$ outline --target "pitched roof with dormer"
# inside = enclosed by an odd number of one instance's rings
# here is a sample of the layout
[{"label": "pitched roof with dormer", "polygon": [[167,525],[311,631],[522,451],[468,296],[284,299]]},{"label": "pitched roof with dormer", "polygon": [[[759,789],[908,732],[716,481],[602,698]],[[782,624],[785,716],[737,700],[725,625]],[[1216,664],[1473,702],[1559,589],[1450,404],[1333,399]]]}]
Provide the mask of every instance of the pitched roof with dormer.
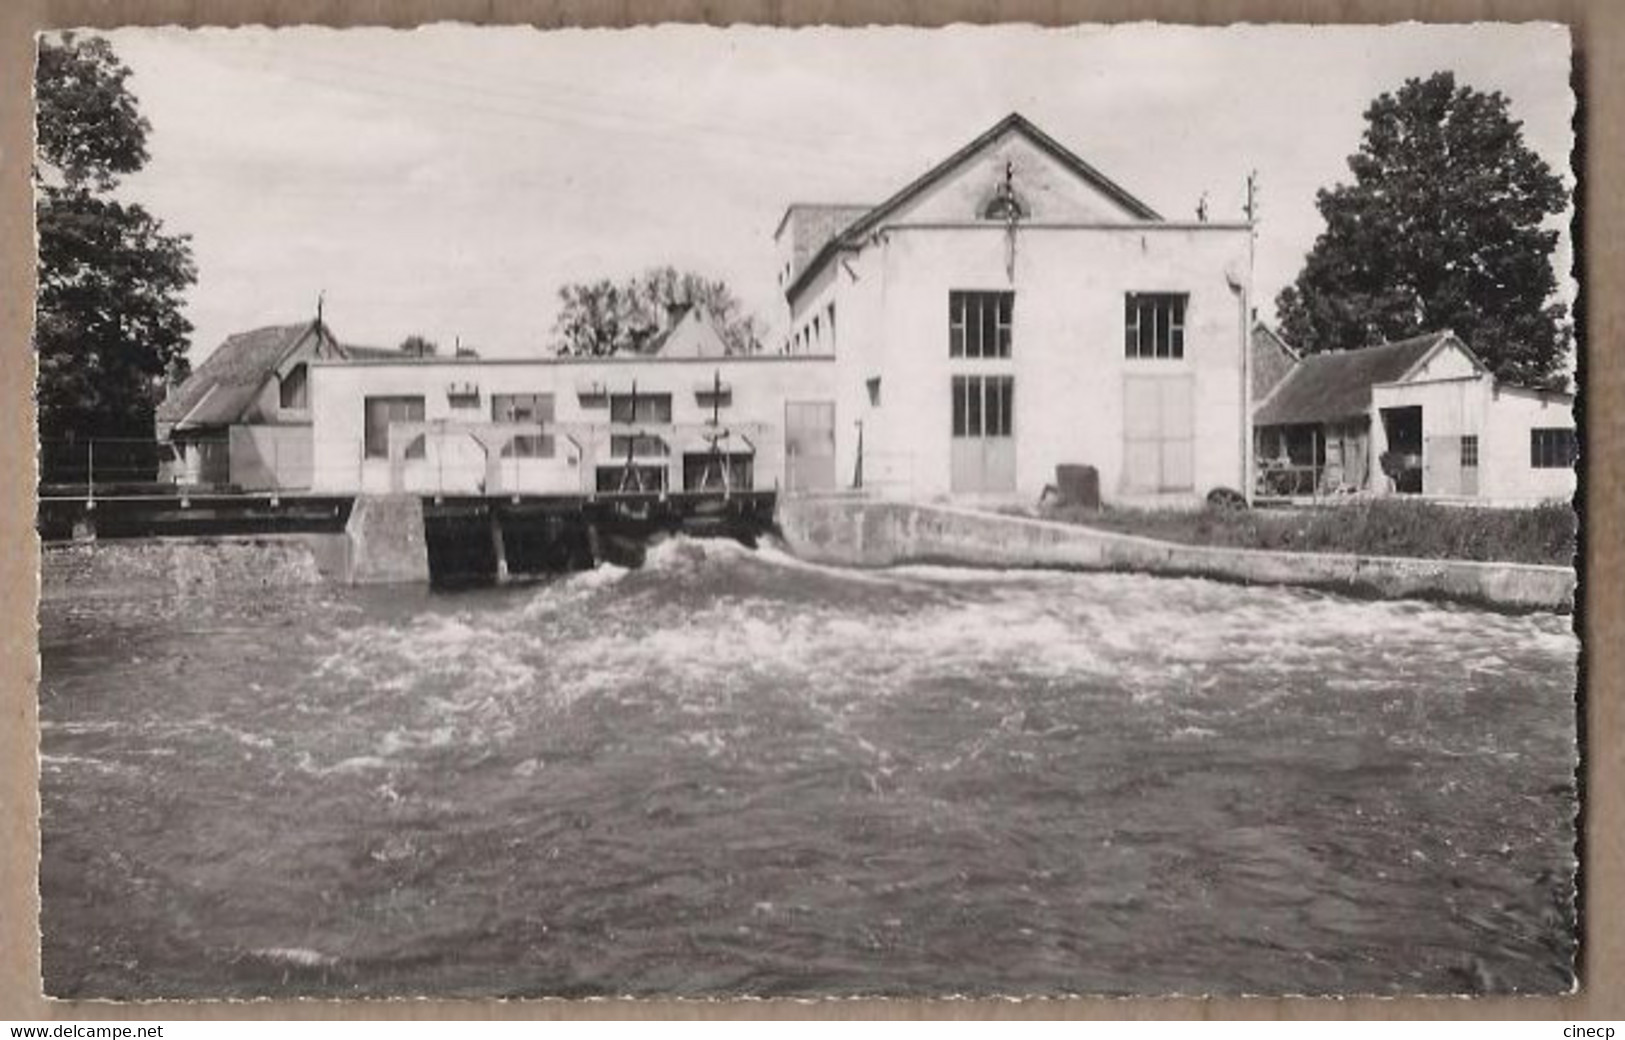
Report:
[{"label": "pitched roof with dormer", "polygon": [[296,324],[264,327],[230,336],[205,359],[180,385],[171,390],[155,412],[157,425],[179,430],[224,426],[243,421],[267,382],[275,376],[285,360],[312,340],[313,356],[325,358],[354,358],[398,356],[398,352],[380,348],[354,347],[339,343],[325,325],[314,321]]}]

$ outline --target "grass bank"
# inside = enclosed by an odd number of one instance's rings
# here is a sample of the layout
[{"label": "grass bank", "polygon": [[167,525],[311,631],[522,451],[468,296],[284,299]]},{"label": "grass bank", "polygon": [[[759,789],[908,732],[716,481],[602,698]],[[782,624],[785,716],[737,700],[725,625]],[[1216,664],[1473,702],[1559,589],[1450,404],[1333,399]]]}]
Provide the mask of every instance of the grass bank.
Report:
[{"label": "grass bank", "polygon": [[1573,563],[1577,533],[1576,517],[1566,502],[1510,509],[1442,505],[1399,499],[1377,499],[1334,506],[1273,509],[1235,509],[1209,508],[1196,512],[1105,507],[1098,511],[1068,507],[1041,510],[1037,515],[1043,518],[1186,544],[1252,549],[1524,563],[1567,566]]}]

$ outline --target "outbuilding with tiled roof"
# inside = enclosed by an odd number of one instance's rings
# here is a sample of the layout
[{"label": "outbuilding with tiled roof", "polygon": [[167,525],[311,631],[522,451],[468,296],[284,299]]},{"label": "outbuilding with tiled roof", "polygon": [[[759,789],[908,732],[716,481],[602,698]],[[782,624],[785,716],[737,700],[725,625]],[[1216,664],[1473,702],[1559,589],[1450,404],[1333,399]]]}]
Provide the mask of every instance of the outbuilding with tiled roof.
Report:
[{"label": "outbuilding with tiled roof", "polygon": [[310,487],[312,466],[309,362],[398,356],[396,351],[345,345],[320,320],[264,327],[229,336],[180,384],[172,389],[155,412],[156,437],[171,448],[170,473],[178,483],[236,487],[248,490]]},{"label": "outbuilding with tiled roof", "polygon": [[1547,390],[1531,390],[1499,382],[1467,345],[1450,330],[1440,330],[1360,349],[1306,355],[1254,407],[1258,492],[1267,497],[1314,497],[1344,494],[1412,494],[1436,497],[1525,502],[1573,496],[1575,439],[1571,396]]}]

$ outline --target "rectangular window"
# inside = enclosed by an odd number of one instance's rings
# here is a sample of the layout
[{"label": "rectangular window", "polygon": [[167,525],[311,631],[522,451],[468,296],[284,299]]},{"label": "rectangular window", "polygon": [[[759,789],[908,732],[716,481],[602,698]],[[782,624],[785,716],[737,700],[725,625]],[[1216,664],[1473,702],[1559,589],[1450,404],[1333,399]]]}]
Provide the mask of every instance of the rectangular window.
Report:
[{"label": "rectangular window", "polygon": [[667,483],[667,467],[663,465],[641,465],[627,466],[623,465],[601,465],[595,469],[595,484],[598,492],[616,494],[654,493],[665,490]]},{"label": "rectangular window", "polygon": [[1185,323],[1188,295],[1163,293],[1130,293],[1125,295],[1125,357],[1132,359],[1181,359],[1184,355]]},{"label": "rectangular window", "polygon": [[[552,394],[491,394],[492,420],[498,423],[531,424],[550,424],[555,420],[554,398]],[[552,433],[542,432],[534,434],[516,434],[501,449],[501,458],[552,458],[555,454],[555,441]]]},{"label": "rectangular window", "polygon": [[616,458],[637,457],[663,457],[670,455],[670,448],[664,440],[657,436],[641,434],[612,434],[611,439],[611,455]]},{"label": "rectangular window", "polygon": [[612,394],[610,400],[610,418],[612,423],[635,423],[668,424],[672,421],[672,395],[667,394]]},{"label": "rectangular window", "polygon": [[1570,428],[1533,428],[1531,432],[1531,468],[1572,468],[1577,458],[1577,444],[1574,430]]},{"label": "rectangular window", "polygon": [[[423,422],[425,418],[425,405],[423,396],[369,396],[364,399],[364,451],[367,458],[388,458],[389,424],[396,422]],[[425,457],[424,437],[420,434],[407,445],[404,455],[408,459]]]},{"label": "rectangular window", "polygon": [[1012,348],[1013,292],[950,291],[950,358],[1010,358]]},{"label": "rectangular window", "polygon": [[1479,443],[1477,435],[1462,435],[1460,449],[1460,465],[1465,468],[1477,467],[1479,463],[1478,458]]},{"label": "rectangular window", "polygon": [[754,469],[754,457],[748,453],[719,453],[715,455],[707,453],[685,453],[683,460],[683,488],[692,491],[749,490],[753,489]]},{"label": "rectangular window", "polygon": [[952,433],[954,437],[1009,437],[1013,435],[1013,376],[954,376],[952,380]]}]

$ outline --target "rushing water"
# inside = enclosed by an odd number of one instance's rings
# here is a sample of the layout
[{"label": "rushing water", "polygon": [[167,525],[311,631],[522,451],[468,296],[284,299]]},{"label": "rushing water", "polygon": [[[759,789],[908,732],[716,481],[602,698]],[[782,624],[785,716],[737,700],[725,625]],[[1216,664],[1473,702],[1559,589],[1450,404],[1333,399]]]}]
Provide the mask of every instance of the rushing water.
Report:
[{"label": "rushing water", "polygon": [[639,572],[606,567],[539,585],[453,594],[286,585],[251,589],[182,577],[100,583],[86,561],[48,561],[41,631],[43,957],[47,992],[64,996],[368,995],[1235,993],[1555,991],[1571,985],[1575,639],[1569,619],[1135,576],[910,568],[852,573],[803,565],[778,552],[678,539],[656,548]]}]

